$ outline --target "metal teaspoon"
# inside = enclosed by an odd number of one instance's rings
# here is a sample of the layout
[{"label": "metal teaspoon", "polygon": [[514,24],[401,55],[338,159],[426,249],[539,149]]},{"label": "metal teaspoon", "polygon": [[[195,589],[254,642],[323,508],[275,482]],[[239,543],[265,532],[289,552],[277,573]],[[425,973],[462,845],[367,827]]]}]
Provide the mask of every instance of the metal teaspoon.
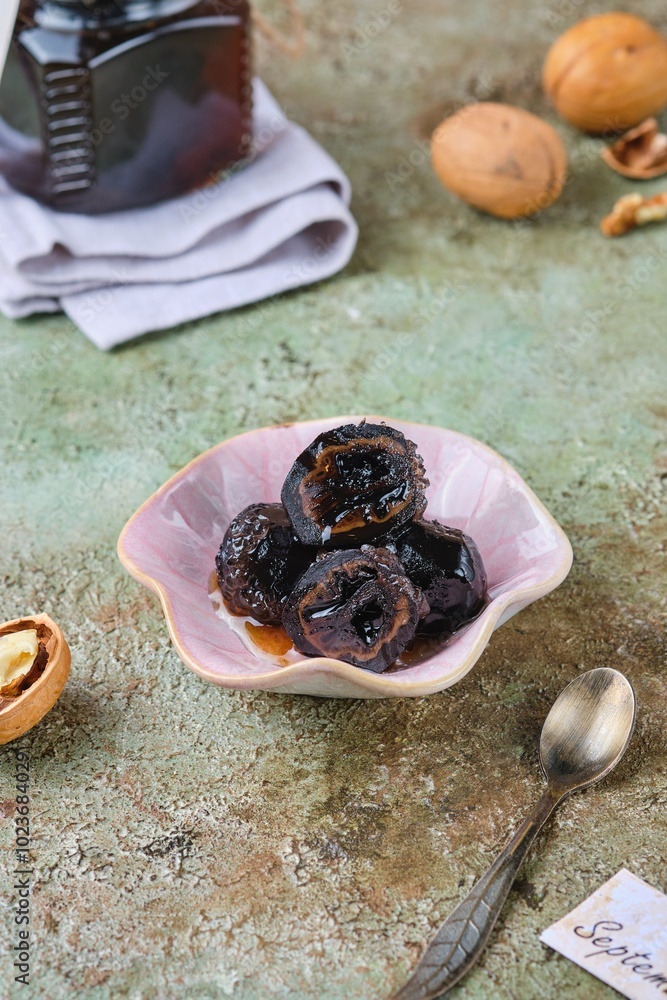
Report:
[{"label": "metal teaspoon", "polygon": [[392,1000],[434,1000],[444,994],[468,972],[478,959],[486,944],[522,862],[541,827],[560,802],[573,791],[592,785],[607,775],[621,759],[627,747],[634,727],[636,704],[634,692],[628,680],[619,672],[610,668],[597,668],[578,676],[562,691],[549,712],[542,729],[539,751],[542,770],[547,780],[547,788],[532,812],[519,828],[495,861],[441,926],[430,943],[407,983],[393,996]]}]

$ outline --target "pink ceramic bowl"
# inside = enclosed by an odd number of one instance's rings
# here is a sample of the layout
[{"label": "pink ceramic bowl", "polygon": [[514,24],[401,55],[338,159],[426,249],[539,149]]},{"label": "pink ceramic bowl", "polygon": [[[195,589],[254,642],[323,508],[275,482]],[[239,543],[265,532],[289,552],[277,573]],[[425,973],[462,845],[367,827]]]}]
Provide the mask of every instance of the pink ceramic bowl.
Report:
[{"label": "pink ceramic bowl", "polygon": [[194,459],[147,500],[123,528],[118,544],[119,558],[129,573],[160,597],[173,643],[181,659],[197,674],[223,687],[264,689],[321,696],[370,698],[425,695],[447,688],[462,678],[480,657],[493,631],[517,612],[559,585],[571,567],[572,551],[566,535],[523,480],[503,458],[482,443],[454,431],[369,415],[369,422],[386,421],[417,443],[430,483],[426,516],[467,532],[475,539],[487,569],[490,600],[481,616],[427,660],[396,672],[376,674],[335,659],[304,657],[283,667],[268,663],[247,648],[233,629],[216,614],[208,592],[215,555],[230,519],[251,502],[278,502],[283,481],[296,456],[321,432],[344,423],[361,421],[360,416],[344,416],[257,430],[226,440]]}]

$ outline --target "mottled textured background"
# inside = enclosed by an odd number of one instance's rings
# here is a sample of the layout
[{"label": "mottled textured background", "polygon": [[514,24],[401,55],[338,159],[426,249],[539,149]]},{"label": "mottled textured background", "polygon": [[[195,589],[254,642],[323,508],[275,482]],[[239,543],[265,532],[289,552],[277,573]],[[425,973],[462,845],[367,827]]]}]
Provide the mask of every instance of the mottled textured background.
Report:
[{"label": "mottled textured background", "polygon": [[[72,676],[58,705],[31,734],[33,849],[33,994],[55,1000],[77,992],[85,997],[382,1000],[404,979],[430,933],[488,863],[541,790],[535,740],[556,693],[579,671],[607,663],[624,671],[636,687],[640,707],[636,733],[627,756],[610,779],[566,803],[538,841],[481,962],[453,998],[611,998],[615,993],[539,943],[537,934],[622,867],[667,890],[667,691],[665,685],[667,351],[665,347],[667,225],[611,242],[598,235],[598,220],[630,185],[598,162],[599,143],[557,123],[572,157],[571,178],[559,203],[534,222],[507,225],[475,213],[442,192],[427,163],[425,137],[443,115],[471,98],[505,99],[552,118],[539,88],[540,61],[555,35],[582,15],[611,6],[561,0],[551,3],[433,0],[302,2],[309,48],[298,63],[259,45],[261,72],[286,108],[340,161],[351,177],[362,237],[353,263],[338,279],[258,306],[154,336],[104,356],[60,316],[0,325],[2,618],[45,610],[61,623],[74,651]],[[128,516],[163,481],[203,449],[234,433],[270,423],[365,410],[453,427],[488,442],[514,464],[567,530],[575,550],[574,568],[561,588],[502,627],[469,677],[446,693],[415,701],[336,701],[220,691],[191,674],[171,649],[157,600],[124,574],[115,556],[115,539]],[[13,995],[11,879],[6,873],[1,896],[5,926],[0,944],[1,995]],[[3,749],[1,848],[11,860],[13,757]],[[625,5],[667,31],[664,4],[650,0]],[[278,4],[257,6],[277,17]]]}]

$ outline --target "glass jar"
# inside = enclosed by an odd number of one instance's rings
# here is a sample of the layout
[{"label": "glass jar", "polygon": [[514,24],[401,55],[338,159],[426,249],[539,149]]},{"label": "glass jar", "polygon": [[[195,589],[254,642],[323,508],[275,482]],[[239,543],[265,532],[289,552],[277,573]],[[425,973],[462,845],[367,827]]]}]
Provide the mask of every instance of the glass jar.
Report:
[{"label": "glass jar", "polygon": [[62,211],[97,213],[147,206],[215,180],[247,156],[251,145],[250,13],[247,0],[23,0],[0,90],[0,172],[14,188]]}]

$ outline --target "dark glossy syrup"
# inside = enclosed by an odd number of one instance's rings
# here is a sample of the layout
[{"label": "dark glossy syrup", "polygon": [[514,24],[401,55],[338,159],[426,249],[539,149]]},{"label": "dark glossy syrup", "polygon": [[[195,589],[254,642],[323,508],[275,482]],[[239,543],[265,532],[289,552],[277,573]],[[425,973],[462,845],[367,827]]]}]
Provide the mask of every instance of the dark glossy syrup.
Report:
[{"label": "dark glossy syrup", "polygon": [[[218,586],[217,572],[213,571],[209,574],[208,589],[209,596],[218,615],[224,620],[236,622],[240,628],[233,629],[239,634],[241,628],[249,646],[257,650],[258,654],[273,658],[276,666],[286,666],[298,659],[308,659],[308,655],[299,653],[283,626],[265,625],[240,616],[233,615],[225,608],[221,614],[223,602]],[[416,636],[400,656],[384,673],[395,673],[422,663],[432,657],[462,635],[481,614],[489,600],[487,599],[477,615],[454,632],[438,636]]]}]

